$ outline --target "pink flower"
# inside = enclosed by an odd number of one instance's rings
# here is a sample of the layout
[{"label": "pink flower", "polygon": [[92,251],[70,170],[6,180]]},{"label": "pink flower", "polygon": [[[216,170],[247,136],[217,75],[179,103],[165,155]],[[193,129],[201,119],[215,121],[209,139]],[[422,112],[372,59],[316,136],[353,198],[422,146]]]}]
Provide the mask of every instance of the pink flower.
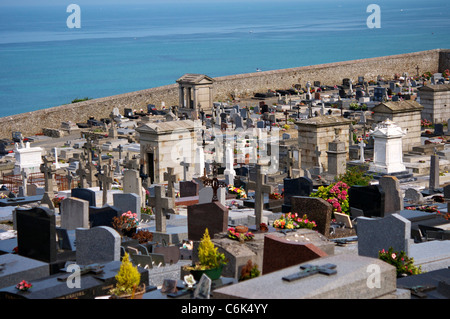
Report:
[{"label": "pink flower", "polygon": [[396,254],[394,253],[391,255],[392,259],[396,259]]}]

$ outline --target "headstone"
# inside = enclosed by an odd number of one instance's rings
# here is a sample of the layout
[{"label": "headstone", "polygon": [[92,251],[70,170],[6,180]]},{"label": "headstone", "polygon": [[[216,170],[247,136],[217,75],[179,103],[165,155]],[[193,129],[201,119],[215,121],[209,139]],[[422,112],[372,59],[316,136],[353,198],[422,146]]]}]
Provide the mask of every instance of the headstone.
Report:
[{"label": "headstone", "polygon": [[181,198],[186,197],[198,196],[199,194],[199,185],[197,182],[193,181],[180,181],[179,184],[180,192],[180,196]]},{"label": "headstone", "polygon": [[332,205],[325,200],[321,198],[310,197],[302,196],[293,196],[291,198],[292,208],[291,213],[297,213],[300,217],[306,214],[308,219],[315,222],[317,226],[315,230],[316,230],[324,236],[328,236],[330,232],[330,227],[332,211],[333,210]]},{"label": "headstone", "polygon": [[439,159],[439,155],[431,155],[430,166],[429,188],[432,191],[438,189],[440,185]]},{"label": "headstone", "polygon": [[187,212],[188,220],[188,236],[189,240],[198,241],[202,238],[207,227],[211,238],[213,238],[215,234],[219,233],[226,232],[228,227],[228,209],[218,201],[208,203],[192,205],[188,206]]},{"label": "headstone", "polygon": [[385,175],[380,178],[379,183],[385,194],[385,198],[384,203],[385,203],[384,210],[385,214],[395,213],[403,209],[403,200],[402,191],[400,188],[400,183],[398,179],[394,176],[389,176]]},{"label": "headstone", "polygon": [[396,251],[403,251],[408,255],[411,239],[411,222],[398,214],[393,214],[383,218],[375,218],[359,217],[357,221],[358,251],[358,255],[370,257],[378,258],[378,252],[382,250],[388,250],[391,246]]},{"label": "headstone", "polygon": [[264,244],[263,265],[262,267],[264,275],[282,269],[328,255],[326,253],[311,243],[297,242],[269,234],[264,237]]},{"label": "headstone", "polygon": [[96,207],[96,192],[90,189],[79,188],[75,188],[71,190],[71,197],[72,197],[88,201],[90,207],[91,206]]},{"label": "headstone", "polygon": [[349,199],[349,206],[351,207],[360,209],[364,211],[364,217],[384,217],[385,199],[385,193],[380,185],[359,186],[355,185],[350,187],[348,191]]},{"label": "headstone", "polygon": [[121,216],[121,210],[110,205],[106,205],[100,208],[89,206],[89,220],[90,228],[102,226],[113,227],[113,218]]},{"label": "headstone", "polygon": [[334,211],[334,216],[337,223],[339,223],[343,224],[345,228],[353,229],[353,224],[349,215],[341,213],[335,212]]},{"label": "headstone", "polygon": [[444,135],[444,125],[440,123],[436,123],[434,126],[434,134],[439,136]]},{"label": "headstone", "polygon": [[142,182],[139,171],[134,169],[128,169],[124,171],[123,182],[123,193],[132,193],[136,194],[140,196],[143,192],[142,191]]},{"label": "headstone", "polygon": [[74,197],[70,197],[62,200],[60,208],[61,220],[61,227],[68,230],[73,230],[77,228],[89,228],[89,202],[85,200]]},{"label": "headstone", "polygon": [[49,209],[42,207],[35,207],[30,209],[16,209],[17,238],[18,254],[22,256],[50,263],[55,262],[57,258],[56,235],[56,219],[54,213]]},{"label": "headstone", "polygon": [[106,263],[112,261],[120,261],[120,250],[121,238],[118,232],[109,227],[100,226],[89,229],[78,228],[76,231],[76,242],[77,246],[76,253],[76,262],[80,265],[87,265],[95,263]]},{"label": "headstone", "polygon": [[199,204],[209,203],[212,201],[213,193],[213,189],[210,187],[203,187],[199,192]]},{"label": "headstone", "polygon": [[212,281],[206,274],[202,274],[201,278],[197,284],[193,295],[194,299],[210,299]]},{"label": "headstone", "polygon": [[[283,180],[284,190],[284,203],[285,209],[290,209],[291,201],[291,196],[308,196],[312,193],[313,189],[313,182],[310,178],[306,177],[301,177],[299,178],[287,178]],[[288,211],[282,211],[285,212],[290,212]]]},{"label": "headstone", "polygon": [[[413,188],[409,188],[405,190],[405,199],[411,204],[423,204],[424,200],[424,198],[421,192],[420,191]],[[445,188],[444,186],[444,190],[445,192]]]},{"label": "headstone", "polygon": [[113,205],[124,213],[130,211],[134,214],[137,214],[137,217],[139,221],[141,218],[141,197],[136,194],[130,193],[116,193],[114,194],[113,195]]}]

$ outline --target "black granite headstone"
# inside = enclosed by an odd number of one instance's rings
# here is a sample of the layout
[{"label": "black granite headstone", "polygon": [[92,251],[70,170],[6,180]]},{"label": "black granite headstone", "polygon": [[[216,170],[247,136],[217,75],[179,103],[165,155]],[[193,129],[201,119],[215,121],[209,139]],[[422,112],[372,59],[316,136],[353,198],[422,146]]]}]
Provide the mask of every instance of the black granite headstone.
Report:
[{"label": "black granite headstone", "polygon": [[380,185],[359,186],[355,186],[350,187],[348,191],[349,197],[349,206],[354,208],[361,209],[365,217],[384,217],[384,206],[385,194],[383,190]]},{"label": "black granite headstone", "polygon": [[284,196],[284,203],[282,206],[282,212],[287,213],[291,211],[291,196],[308,196],[312,193],[313,189],[313,181],[306,177],[301,177],[299,178],[292,178],[294,179],[286,178],[283,180],[284,188],[283,194]]},{"label": "black granite headstone", "polygon": [[75,188],[71,190],[71,197],[74,197],[85,200],[89,202],[89,206],[96,206],[96,194],[93,190],[81,188]]},{"label": "black granite headstone", "polygon": [[118,217],[121,215],[122,211],[119,209],[115,207],[107,205],[103,206],[105,207],[98,208],[94,207],[89,207],[89,220],[90,228],[101,226],[113,227],[113,219],[114,217]]},{"label": "black granite headstone", "polygon": [[180,189],[180,196],[181,198],[186,197],[197,196],[199,191],[199,186],[197,182],[193,181],[180,181],[179,185]]},{"label": "black granite headstone", "polygon": [[44,207],[36,207],[29,209],[18,208],[16,211],[17,235],[18,254],[22,256],[50,263],[55,262],[57,258],[56,233],[56,219],[54,213],[50,210]]}]

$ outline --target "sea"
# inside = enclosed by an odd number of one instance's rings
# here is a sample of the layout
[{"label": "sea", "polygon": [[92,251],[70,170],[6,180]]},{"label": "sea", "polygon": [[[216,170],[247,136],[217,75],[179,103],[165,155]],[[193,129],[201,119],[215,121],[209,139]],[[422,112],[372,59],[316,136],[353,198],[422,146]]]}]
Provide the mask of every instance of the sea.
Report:
[{"label": "sea", "polygon": [[[272,0],[184,0],[111,1],[103,0],[42,1],[19,0],[13,1],[3,0],[0,4],[0,117],[23,113],[70,103],[75,99],[104,97],[172,84],[185,73],[201,73],[212,77],[271,70],[398,54],[441,48],[450,48],[450,1],[446,0]],[[80,22],[79,28],[71,28],[67,20]],[[77,4],[79,11],[68,10],[70,4]],[[371,10],[373,3],[377,6],[377,10]],[[79,13],[77,21],[72,14]]]}]

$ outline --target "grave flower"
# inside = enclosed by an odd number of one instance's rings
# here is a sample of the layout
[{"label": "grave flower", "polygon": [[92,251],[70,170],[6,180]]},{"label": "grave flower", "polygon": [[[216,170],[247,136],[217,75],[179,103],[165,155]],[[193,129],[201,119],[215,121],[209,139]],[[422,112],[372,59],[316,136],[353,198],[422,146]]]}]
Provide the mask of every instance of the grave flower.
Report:
[{"label": "grave flower", "polygon": [[228,185],[228,192],[231,194],[237,194],[236,199],[246,199],[247,197],[247,195],[245,191],[242,187],[238,188],[233,186],[234,185]]},{"label": "grave flower", "polygon": [[317,197],[321,198],[325,200],[331,204],[333,208],[333,212],[344,213],[348,214],[349,210],[348,193],[349,186],[345,183],[341,181],[339,181],[326,187],[321,185],[316,192],[310,194],[310,197]]},{"label": "grave flower", "polygon": [[241,241],[246,241],[250,240],[254,238],[254,234],[252,232],[240,233],[233,227],[229,227],[227,231],[228,235],[229,238]]},{"label": "grave flower", "polygon": [[130,232],[135,234],[135,231],[139,223],[137,216],[137,214],[130,211],[124,213],[119,217],[115,217],[114,216],[112,226],[113,224],[113,228],[123,235],[124,235]]},{"label": "grave flower", "polygon": [[414,259],[407,256],[405,252],[403,251],[398,252],[394,251],[392,247],[387,250],[382,249],[379,253],[378,256],[379,259],[388,263],[396,267],[397,278],[401,277],[419,274],[422,272],[420,266],[416,267],[414,264]]},{"label": "grave flower", "polygon": [[32,284],[24,280],[23,280],[14,287],[20,291],[28,291],[31,287],[32,289]]},{"label": "grave flower", "polygon": [[303,215],[303,217],[299,217],[297,213],[290,213],[289,211],[289,213],[281,215],[280,219],[275,220],[273,223],[273,227],[277,228],[286,229],[298,229],[303,228],[312,229],[316,227],[317,226],[315,222],[313,221],[308,220],[307,215]]}]

